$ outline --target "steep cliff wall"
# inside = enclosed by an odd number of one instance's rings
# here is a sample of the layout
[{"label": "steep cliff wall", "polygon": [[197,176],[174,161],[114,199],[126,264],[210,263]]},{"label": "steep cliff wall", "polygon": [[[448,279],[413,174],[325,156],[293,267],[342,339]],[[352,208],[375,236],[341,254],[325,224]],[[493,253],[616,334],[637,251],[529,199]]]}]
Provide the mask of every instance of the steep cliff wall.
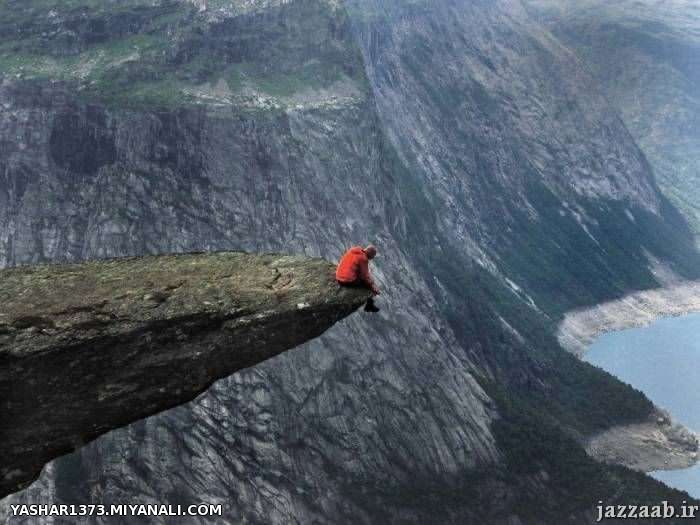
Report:
[{"label": "steep cliff wall", "polygon": [[561,0],[529,0],[533,12],[567,45],[581,57],[604,90],[611,103],[618,108],[624,121],[652,164],[662,189],[688,218],[696,234],[700,231],[700,176],[698,169],[700,158],[700,99],[697,86],[700,81],[700,9],[695,2],[680,0],[667,1],[662,8],[652,1],[608,3],[591,0],[572,2]]},{"label": "steep cliff wall", "polygon": [[[5,42],[3,57],[33,56],[5,75],[1,89],[0,258],[4,264],[205,249],[273,250],[337,258],[348,245],[370,239],[381,247],[376,269],[384,308],[377,317],[352,318],[300,350],[218,383],[196,402],[117,431],[48,466],[40,480],[11,501],[54,500],[194,501],[202,498],[225,504],[228,520],[272,523],[412,521],[495,523],[587,521],[598,498],[674,497],[641,476],[592,463],[580,445],[588,435],[619,422],[643,420],[653,408],[641,395],[560,350],[553,329],[564,310],[656,284],[652,262],[662,260],[679,275],[693,276],[698,264],[687,225],[658,192],[649,167],[632,138],[571,53],[529,17],[517,1],[329,2],[301,0],[269,4],[235,2],[163,3],[156,18],[151,3],[121,2],[119,7],[47,11],[43,2],[24,2],[43,15],[23,18],[18,6],[6,19],[23,29]],[[85,14],[121,30],[95,38],[100,22],[70,24]],[[53,49],[68,66],[55,73]]]}]

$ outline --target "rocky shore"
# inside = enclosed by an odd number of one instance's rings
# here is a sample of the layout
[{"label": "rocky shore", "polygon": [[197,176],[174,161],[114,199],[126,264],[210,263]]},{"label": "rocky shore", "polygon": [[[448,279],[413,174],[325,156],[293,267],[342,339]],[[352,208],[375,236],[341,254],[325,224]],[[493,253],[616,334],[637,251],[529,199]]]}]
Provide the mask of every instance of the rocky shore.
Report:
[{"label": "rocky shore", "polygon": [[698,456],[698,439],[696,435],[678,423],[674,423],[668,413],[658,410],[647,422],[613,427],[589,439],[585,446],[587,453],[600,461],[611,464],[621,464],[635,470],[646,472],[687,468],[695,464]]},{"label": "rocky shore", "polygon": [[569,351],[581,356],[596,337],[604,333],[649,325],[659,318],[683,315],[700,311],[700,281],[678,283],[664,288],[647,290],[628,295],[621,299],[603,303],[591,308],[572,311],[566,314],[559,327],[557,336],[561,345]]}]

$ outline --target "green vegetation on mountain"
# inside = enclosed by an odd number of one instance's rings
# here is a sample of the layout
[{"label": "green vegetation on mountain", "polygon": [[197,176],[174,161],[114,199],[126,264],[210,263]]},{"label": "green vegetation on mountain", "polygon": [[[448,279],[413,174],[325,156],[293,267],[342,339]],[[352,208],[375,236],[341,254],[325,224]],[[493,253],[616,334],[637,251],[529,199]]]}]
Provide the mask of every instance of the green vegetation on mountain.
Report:
[{"label": "green vegetation on mountain", "polygon": [[[37,79],[65,82],[86,98],[120,107],[167,108],[199,104],[289,105],[291,97],[342,84],[357,98],[366,88],[360,55],[343,42],[349,35],[348,20],[335,13],[331,5],[320,0],[306,0],[291,8],[280,6],[263,14],[252,12],[235,18],[211,19],[190,3],[172,0],[156,3],[141,0],[95,1],[49,2],[41,0],[9,0],[0,7],[0,71],[4,77],[17,80]],[[292,34],[284,29],[290,26],[296,28]]]}]

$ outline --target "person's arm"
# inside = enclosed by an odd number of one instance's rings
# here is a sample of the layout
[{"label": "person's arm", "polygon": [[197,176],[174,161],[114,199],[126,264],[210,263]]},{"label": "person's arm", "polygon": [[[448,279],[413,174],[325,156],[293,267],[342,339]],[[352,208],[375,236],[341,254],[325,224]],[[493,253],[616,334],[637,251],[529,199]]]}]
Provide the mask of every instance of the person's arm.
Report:
[{"label": "person's arm", "polygon": [[363,258],[359,263],[360,277],[363,282],[370,288],[374,295],[379,295],[380,293],[371,276],[369,271],[368,260]]}]

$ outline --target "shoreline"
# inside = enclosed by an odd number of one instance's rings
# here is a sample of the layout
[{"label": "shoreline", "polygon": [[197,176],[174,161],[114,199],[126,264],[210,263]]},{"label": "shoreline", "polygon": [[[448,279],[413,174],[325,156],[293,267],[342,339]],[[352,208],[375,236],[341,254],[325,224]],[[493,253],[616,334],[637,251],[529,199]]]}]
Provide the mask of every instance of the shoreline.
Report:
[{"label": "shoreline", "polygon": [[[593,307],[568,312],[558,327],[557,340],[566,349],[581,359],[595,338],[608,332],[647,326],[660,318],[680,316],[700,312],[700,280],[673,284],[666,287],[636,292],[619,299],[599,304]],[[697,435],[674,421],[667,412],[657,407],[646,422],[616,426],[588,438],[583,446],[590,456],[602,462],[623,465],[636,470],[646,472],[688,468],[697,463],[700,446]]]},{"label": "shoreline", "polygon": [[667,412],[657,409],[646,422],[615,426],[589,438],[583,445],[588,455],[599,461],[606,463],[623,465],[634,470],[645,472],[684,469],[695,465],[698,461],[699,445],[698,436],[679,423],[675,423]]},{"label": "shoreline", "polygon": [[700,312],[700,281],[689,281],[661,288],[647,290],[630,294],[620,299],[610,301],[591,307],[567,312],[557,330],[557,339],[564,348],[581,358],[595,338],[605,333],[646,326],[663,317],[675,317]]}]

